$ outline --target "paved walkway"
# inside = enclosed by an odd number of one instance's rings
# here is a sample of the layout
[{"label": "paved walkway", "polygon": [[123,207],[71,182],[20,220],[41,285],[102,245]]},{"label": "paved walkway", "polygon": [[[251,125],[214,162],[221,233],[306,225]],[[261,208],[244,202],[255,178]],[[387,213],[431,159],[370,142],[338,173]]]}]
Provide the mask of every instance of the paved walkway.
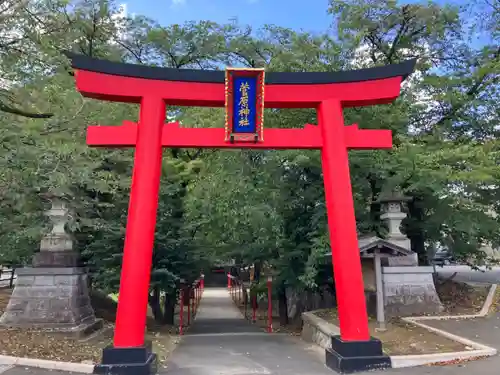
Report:
[{"label": "paved walkway", "polygon": [[322,361],[324,352],[293,337],[283,334],[268,334],[245,320],[230,298],[226,289],[205,289],[205,290],[195,322],[174,352],[169,361],[166,374],[171,375],[254,375],[258,374],[273,375],[332,375],[331,371],[325,367]]}]

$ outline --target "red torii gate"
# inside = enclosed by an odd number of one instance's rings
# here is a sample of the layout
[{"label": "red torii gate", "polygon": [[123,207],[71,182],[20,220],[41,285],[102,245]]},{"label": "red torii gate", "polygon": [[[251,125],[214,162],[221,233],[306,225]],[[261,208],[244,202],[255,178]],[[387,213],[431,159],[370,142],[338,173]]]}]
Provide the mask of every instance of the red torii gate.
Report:
[{"label": "red torii gate", "polygon": [[150,374],[154,370],[155,356],[145,344],[144,337],[162,158],[162,147],[199,148],[313,149],[321,150],[327,212],[341,335],[332,339],[332,350],[326,351],[327,365],[341,371],[347,371],[390,366],[390,359],[383,355],[381,343],[369,335],[363,281],[358,246],[347,149],[390,149],[392,145],[391,130],[362,130],[356,124],[344,127],[343,108],[391,103],[399,96],[401,82],[414,70],[415,60],[409,60],[397,65],[341,72],[266,73],[265,108],[316,108],[319,125],[306,124],[303,129],[263,129],[263,139],[257,142],[227,142],[224,128],[183,128],[177,123],[165,123],[166,105],[223,107],[225,103],[225,72],[150,67],[99,60],[80,55],[68,54],[72,61],[77,88],[84,96],[102,100],[140,104],[140,117],[138,123],[126,121],[120,126],[89,126],[87,133],[87,145],[106,147],[136,147],[124,250],[114,342],[114,347],[104,349],[102,364],[95,367],[98,373]]}]

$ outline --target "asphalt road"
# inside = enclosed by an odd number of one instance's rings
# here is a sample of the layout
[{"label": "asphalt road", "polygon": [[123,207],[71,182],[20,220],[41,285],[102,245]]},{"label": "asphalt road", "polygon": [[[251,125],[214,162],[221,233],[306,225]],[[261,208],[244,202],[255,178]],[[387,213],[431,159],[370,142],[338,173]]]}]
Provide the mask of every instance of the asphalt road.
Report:
[{"label": "asphalt road", "polygon": [[454,278],[454,280],[465,282],[484,283],[500,283],[500,267],[493,267],[491,270],[483,269],[479,271],[472,270],[470,267],[461,265],[449,265],[451,266],[437,267],[436,266],[436,270],[440,276],[445,277],[450,277],[456,272],[458,273]]}]

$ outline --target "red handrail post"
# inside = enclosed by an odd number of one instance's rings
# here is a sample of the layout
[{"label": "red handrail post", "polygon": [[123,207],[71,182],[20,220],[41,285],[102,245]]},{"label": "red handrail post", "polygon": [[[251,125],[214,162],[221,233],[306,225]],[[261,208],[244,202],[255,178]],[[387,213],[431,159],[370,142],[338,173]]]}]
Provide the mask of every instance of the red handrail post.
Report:
[{"label": "red handrail post", "polygon": [[232,299],[234,299],[234,282],[232,276],[230,276],[230,282],[229,280],[230,286],[230,294]]},{"label": "red handrail post", "polygon": [[268,296],[268,324],[267,331],[268,333],[272,333],[272,276],[268,276],[267,280]]},{"label": "red handrail post", "polygon": [[197,311],[199,304],[199,284],[198,282],[195,288],[195,312]]},{"label": "red handrail post", "polygon": [[198,286],[197,285],[197,281],[196,281],[193,287],[193,316],[196,312],[197,306],[197,290]]},{"label": "red handrail post", "polygon": [[239,280],[238,297],[238,298],[240,304],[242,300],[242,291],[243,285],[241,280]]},{"label": "red handrail post", "polygon": [[189,288],[188,292],[189,294],[188,298],[189,297],[187,305],[188,310],[187,323],[189,326],[191,322],[191,291]]},{"label": "red handrail post", "polygon": [[257,296],[255,292],[254,293],[252,297],[252,322],[255,323],[256,323],[256,313],[257,303],[256,298]]},{"label": "red handrail post", "polygon": [[197,294],[197,288],[196,284],[193,284],[192,295],[192,310],[193,320],[196,313],[197,303],[196,292]]},{"label": "red handrail post", "polygon": [[231,274],[229,273],[227,274],[228,278],[228,282],[227,287],[230,291],[231,287]]},{"label": "red handrail post", "polygon": [[191,299],[192,305],[192,311],[193,319],[196,312],[196,304],[195,293],[195,289],[191,291],[191,293],[192,301]]},{"label": "red handrail post", "polygon": [[183,325],[184,307],[184,286],[185,285],[181,284],[180,295],[180,307],[179,326],[179,335],[183,336]]},{"label": "red handrail post", "polygon": [[248,298],[244,298],[243,300],[244,308],[244,315],[245,319],[249,319],[248,314],[248,306],[249,300]]}]

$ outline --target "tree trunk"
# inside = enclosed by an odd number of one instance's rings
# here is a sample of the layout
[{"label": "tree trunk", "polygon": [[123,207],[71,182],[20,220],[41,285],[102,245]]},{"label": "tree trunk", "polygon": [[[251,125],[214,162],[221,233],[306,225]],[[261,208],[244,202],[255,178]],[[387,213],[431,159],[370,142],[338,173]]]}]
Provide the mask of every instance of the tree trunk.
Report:
[{"label": "tree trunk", "polygon": [[406,222],[405,231],[407,235],[411,242],[411,250],[417,253],[419,261],[419,264],[425,265],[428,264],[428,258],[425,246],[425,234],[422,225],[425,219],[425,214],[423,209],[421,206],[419,197],[415,197],[412,201],[408,202],[408,208],[410,216]]},{"label": "tree trunk", "polygon": [[235,266],[231,266],[230,272],[232,276],[234,276],[238,278],[239,280],[240,276],[240,272],[239,274],[240,268]]},{"label": "tree trunk", "polygon": [[280,324],[281,326],[285,326],[289,323],[287,303],[286,292],[284,288],[280,288],[278,292],[278,304],[279,318]]},{"label": "tree trunk", "polygon": [[174,319],[175,317],[176,295],[175,293],[171,294],[167,294],[165,297],[164,304],[163,312],[164,310],[163,324],[170,325],[174,325],[175,323]]},{"label": "tree trunk", "polygon": [[381,192],[380,183],[379,185],[378,180],[374,175],[368,176],[368,180],[370,187],[371,191],[370,216],[370,229],[369,227],[370,232],[375,234],[380,237],[382,237],[381,228],[382,223],[380,219],[381,211],[381,203],[378,201],[379,195]]},{"label": "tree trunk", "polygon": [[261,265],[260,261],[254,263],[254,280],[257,284],[259,282],[261,273]]},{"label": "tree trunk", "polygon": [[157,286],[153,288],[153,293],[149,295],[149,304],[152,310],[153,315],[156,322],[158,323],[162,323],[163,319],[163,315],[160,303],[160,293],[159,286],[158,288]]}]

